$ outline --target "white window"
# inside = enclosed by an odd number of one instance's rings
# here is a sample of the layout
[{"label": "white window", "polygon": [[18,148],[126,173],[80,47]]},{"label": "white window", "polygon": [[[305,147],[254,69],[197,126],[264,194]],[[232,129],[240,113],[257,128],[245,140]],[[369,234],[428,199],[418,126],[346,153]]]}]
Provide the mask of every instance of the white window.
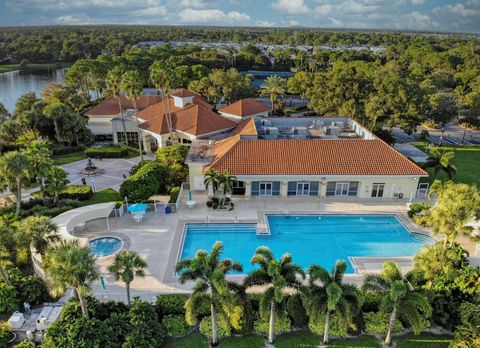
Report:
[{"label": "white window", "polygon": [[335,196],[347,196],[349,195],[349,191],[350,183],[348,182],[337,182],[336,185],[335,192]]},{"label": "white window", "polygon": [[297,186],[296,193],[297,196],[308,196],[310,193],[310,182],[297,182]]},{"label": "white window", "polygon": [[260,182],[259,185],[259,195],[262,196],[271,196],[272,194],[272,189],[273,187],[272,182]]},{"label": "white window", "polygon": [[383,197],[385,185],[384,183],[374,183],[372,186],[372,190],[371,197],[378,198],[379,198]]}]

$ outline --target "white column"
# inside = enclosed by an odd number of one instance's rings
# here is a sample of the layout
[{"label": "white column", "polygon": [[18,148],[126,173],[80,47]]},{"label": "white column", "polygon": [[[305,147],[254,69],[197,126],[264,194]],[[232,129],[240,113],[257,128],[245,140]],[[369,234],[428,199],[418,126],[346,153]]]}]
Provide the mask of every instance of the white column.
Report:
[{"label": "white column", "polygon": [[319,186],[319,196],[322,198],[326,198],[327,182],[327,181],[324,182],[320,181]]},{"label": "white column", "polygon": [[245,197],[251,197],[251,182],[249,181],[245,181]]},{"label": "white column", "polygon": [[287,197],[288,195],[288,181],[283,181],[281,182],[280,195],[283,197]]}]

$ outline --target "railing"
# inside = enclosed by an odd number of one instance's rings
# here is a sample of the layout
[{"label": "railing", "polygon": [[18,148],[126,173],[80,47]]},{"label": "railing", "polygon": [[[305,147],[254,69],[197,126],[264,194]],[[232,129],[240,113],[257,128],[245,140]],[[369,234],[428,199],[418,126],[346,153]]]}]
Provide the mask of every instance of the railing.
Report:
[{"label": "railing", "polygon": [[177,199],[175,203],[176,210],[178,211],[181,206],[182,200],[183,200],[183,196],[186,191],[189,191],[190,187],[188,182],[182,182],[179,193]]}]

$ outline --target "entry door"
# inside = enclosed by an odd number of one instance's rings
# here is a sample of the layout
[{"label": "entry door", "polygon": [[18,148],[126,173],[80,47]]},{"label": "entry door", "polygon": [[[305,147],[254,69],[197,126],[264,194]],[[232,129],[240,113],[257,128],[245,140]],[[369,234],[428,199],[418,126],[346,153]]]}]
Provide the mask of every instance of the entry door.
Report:
[{"label": "entry door", "polygon": [[350,185],[349,182],[337,182],[336,184],[336,188],[335,195],[338,196],[348,196],[349,186]]},{"label": "entry door", "polygon": [[260,182],[259,185],[259,195],[262,196],[271,196],[272,194],[272,182]]},{"label": "entry door", "polygon": [[298,182],[297,184],[297,188],[296,195],[299,196],[308,196],[310,192],[310,182]]},{"label": "entry door", "polygon": [[385,184],[383,183],[374,183],[372,187],[372,190],[371,197],[379,198],[383,197]]}]

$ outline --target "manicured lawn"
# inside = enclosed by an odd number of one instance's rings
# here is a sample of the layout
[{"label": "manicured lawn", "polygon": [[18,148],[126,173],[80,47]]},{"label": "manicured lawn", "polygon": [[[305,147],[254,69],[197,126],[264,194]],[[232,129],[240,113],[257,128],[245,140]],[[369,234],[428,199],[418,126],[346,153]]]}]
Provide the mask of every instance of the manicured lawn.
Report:
[{"label": "manicured lawn", "polygon": [[[480,146],[464,146],[464,147],[449,145],[444,145],[439,148],[449,151],[454,151],[455,155],[453,162],[457,168],[457,173],[454,177],[452,181],[470,184],[476,183],[480,187]],[[423,151],[425,150],[426,144],[424,143],[413,143],[411,144],[419,148]],[[429,170],[430,175],[429,182],[433,181],[432,170]],[[440,175],[440,179],[444,179],[445,177],[442,172]]]},{"label": "manicured lawn", "polygon": [[[65,67],[71,65],[67,63],[41,63],[39,64],[28,64],[26,68],[27,69],[42,69],[60,67]],[[17,70],[21,69],[20,68],[20,64],[3,64],[5,65],[0,65],[0,73]]]},{"label": "manicured lawn", "polygon": [[79,151],[81,152],[76,152],[63,155],[54,156],[54,164],[57,165],[62,165],[70,163],[81,160],[86,159],[85,152],[83,151]]},{"label": "manicured lawn", "polygon": [[276,348],[287,348],[306,347],[304,348],[313,347],[317,347],[321,342],[320,336],[315,335],[309,332],[299,331],[297,332],[293,332],[281,335],[277,337],[274,344]]},{"label": "manicured lawn", "polygon": [[414,348],[418,347],[433,348],[447,348],[453,337],[446,335],[438,335],[427,333],[422,333],[417,336],[413,334],[409,334],[404,336],[394,338],[397,348]]},{"label": "manicured lawn", "polygon": [[361,337],[349,338],[339,339],[337,340],[333,339],[328,346],[331,347],[365,347],[363,348],[379,347],[380,345],[378,341],[375,337],[371,336],[359,336]]},{"label": "manicured lawn", "polygon": [[189,336],[177,339],[169,338],[163,347],[166,348],[208,348],[209,346],[208,341],[206,337],[198,333],[194,333]]},{"label": "manicured lawn", "polygon": [[262,336],[252,335],[241,337],[231,337],[220,339],[219,347],[222,348],[261,348],[265,347],[265,340]]},{"label": "manicured lawn", "polygon": [[120,194],[116,191],[113,189],[109,188],[101,191],[96,192],[92,198],[88,200],[82,202],[82,205],[89,205],[101,203],[112,202],[121,202],[122,198]]}]

